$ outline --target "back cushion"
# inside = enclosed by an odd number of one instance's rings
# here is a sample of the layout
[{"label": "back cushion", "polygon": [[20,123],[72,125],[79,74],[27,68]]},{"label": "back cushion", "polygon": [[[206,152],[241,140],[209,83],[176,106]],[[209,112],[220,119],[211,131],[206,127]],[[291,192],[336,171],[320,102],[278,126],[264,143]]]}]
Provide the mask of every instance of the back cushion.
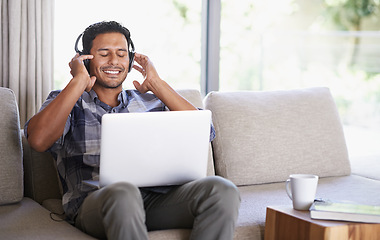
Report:
[{"label": "back cushion", "polygon": [[203,104],[203,100],[201,95],[199,91],[195,89],[178,89],[177,92],[178,93],[187,100],[195,106],[195,107],[200,108],[204,108]]},{"label": "back cushion", "polygon": [[229,179],[238,185],[244,185],[277,182],[286,180],[289,174],[300,173],[316,174],[321,177],[347,175],[351,173],[343,130],[337,110],[329,89],[325,88],[313,88],[287,91],[255,92],[212,92],[205,98],[205,107],[213,112],[213,120],[216,130],[216,138],[213,142],[214,160],[217,174]]},{"label": "back cushion", "polygon": [[38,152],[32,149],[29,144],[22,131],[23,158],[24,176],[24,196],[29,197],[41,204],[47,199],[58,199],[62,198],[62,189],[56,168],[56,163],[54,159],[49,152]]},{"label": "back cushion", "polygon": [[23,196],[23,180],[22,157],[21,139],[20,130],[19,113],[14,93],[9,89],[0,87],[0,205],[14,203],[20,201]]}]

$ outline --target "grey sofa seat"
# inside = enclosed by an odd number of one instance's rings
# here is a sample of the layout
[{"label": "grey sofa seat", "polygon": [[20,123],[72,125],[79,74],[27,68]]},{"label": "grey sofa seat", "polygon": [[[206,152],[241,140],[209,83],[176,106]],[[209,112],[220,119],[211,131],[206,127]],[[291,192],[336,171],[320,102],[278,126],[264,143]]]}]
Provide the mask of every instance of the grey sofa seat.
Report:
[{"label": "grey sofa seat", "polygon": [[8,205],[0,207],[0,239],[71,239],[94,239],[64,221],[53,221],[50,217],[50,212],[33,200],[25,197],[18,203]]},{"label": "grey sofa seat", "polygon": [[351,159],[351,163],[352,173],[358,175],[372,179],[379,180],[380,180],[380,157],[378,156],[371,155],[367,156],[359,157],[354,157]]}]

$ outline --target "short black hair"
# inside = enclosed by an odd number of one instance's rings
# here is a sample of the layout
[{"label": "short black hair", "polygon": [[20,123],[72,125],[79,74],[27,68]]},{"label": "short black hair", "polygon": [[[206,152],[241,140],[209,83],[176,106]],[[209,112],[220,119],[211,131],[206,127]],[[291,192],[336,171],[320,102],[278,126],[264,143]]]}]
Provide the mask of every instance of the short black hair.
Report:
[{"label": "short black hair", "polygon": [[122,34],[126,37],[128,44],[129,47],[131,43],[130,33],[129,30],[116,21],[103,21],[98,23],[93,24],[86,28],[83,34],[82,42],[83,48],[83,54],[89,54],[93,44],[93,40],[95,39],[97,35],[105,33],[109,33],[118,32]]}]

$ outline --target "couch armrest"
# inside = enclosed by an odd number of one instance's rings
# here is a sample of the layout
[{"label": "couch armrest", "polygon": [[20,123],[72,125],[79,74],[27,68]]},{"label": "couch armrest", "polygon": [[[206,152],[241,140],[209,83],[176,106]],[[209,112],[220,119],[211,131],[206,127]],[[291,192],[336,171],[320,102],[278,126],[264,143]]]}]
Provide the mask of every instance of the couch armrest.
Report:
[{"label": "couch armrest", "polygon": [[19,133],[20,126],[19,115],[15,94],[12,90],[0,87],[0,161],[0,205],[16,203],[22,200],[23,196],[23,185],[22,164],[22,160],[21,137]]}]

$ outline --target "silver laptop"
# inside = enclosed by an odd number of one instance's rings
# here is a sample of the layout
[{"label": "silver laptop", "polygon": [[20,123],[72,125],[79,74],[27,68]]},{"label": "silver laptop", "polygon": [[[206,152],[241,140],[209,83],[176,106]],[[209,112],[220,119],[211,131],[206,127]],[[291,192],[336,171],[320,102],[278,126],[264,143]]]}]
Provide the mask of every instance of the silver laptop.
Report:
[{"label": "silver laptop", "polygon": [[199,111],[174,111],[135,113],[104,114],[102,118],[100,164],[99,182],[93,181],[87,181],[86,183],[92,185],[98,185],[101,187],[118,182],[128,182],[134,184],[139,187],[178,185],[207,176],[207,170],[210,130],[211,116],[211,112],[207,110],[201,110]]}]

